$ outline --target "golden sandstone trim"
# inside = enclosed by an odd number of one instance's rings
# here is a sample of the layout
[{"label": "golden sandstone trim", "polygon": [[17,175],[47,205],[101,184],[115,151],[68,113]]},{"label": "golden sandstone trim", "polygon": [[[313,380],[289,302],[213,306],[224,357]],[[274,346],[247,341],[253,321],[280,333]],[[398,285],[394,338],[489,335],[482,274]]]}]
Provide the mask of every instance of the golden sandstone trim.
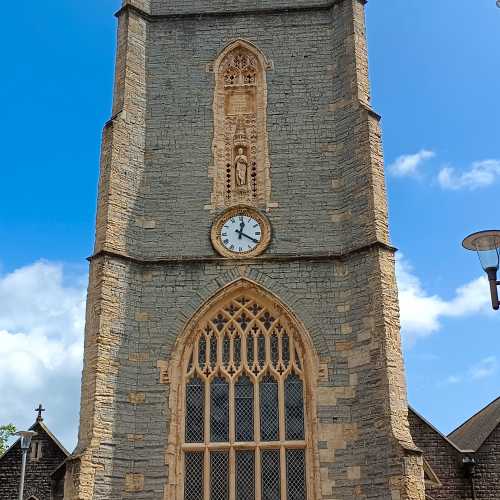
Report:
[{"label": "golden sandstone trim", "polygon": [[[298,350],[302,354],[303,364],[306,437],[305,444],[307,460],[307,484],[309,500],[319,500],[319,454],[316,448],[318,440],[317,433],[316,400],[319,363],[310,338],[304,327],[290,310],[274,296],[255,283],[243,278],[222,289],[204,304],[189,322],[179,336],[169,365],[170,383],[169,411],[171,422],[166,454],[166,462],[169,473],[169,478],[165,493],[165,500],[183,500],[183,454],[185,394],[186,373],[192,351],[192,347],[202,326],[232,300],[244,296],[256,301],[282,323],[296,341]],[[280,445],[287,444],[283,441]]]},{"label": "golden sandstone trim", "polygon": [[242,40],[235,40],[227,46],[208,69],[214,73],[215,85],[213,106],[214,124],[214,136],[212,145],[213,157],[213,164],[209,169],[209,177],[213,178],[213,187],[210,204],[206,208],[211,209],[222,208],[242,204],[269,209],[274,206],[271,202],[271,181],[267,126],[267,90],[266,71],[273,67],[259,49],[249,42]]}]

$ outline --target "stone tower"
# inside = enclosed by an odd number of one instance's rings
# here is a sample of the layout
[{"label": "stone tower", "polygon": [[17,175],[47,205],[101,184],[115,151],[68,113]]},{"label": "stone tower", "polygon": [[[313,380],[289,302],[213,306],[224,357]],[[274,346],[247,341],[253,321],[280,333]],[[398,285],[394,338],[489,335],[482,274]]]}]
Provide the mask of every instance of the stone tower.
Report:
[{"label": "stone tower", "polygon": [[394,271],[394,250],[389,241],[379,118],[370,106],[363,0],[209,0],[126,0],[118,15],[118,45],[113,115],[104,127],[95,248],[90,264],[79,443],[68,464],[65,498],[83,500],[145,499],[152,500],[273,500],[424,499],[421,457],[409,434]]}]

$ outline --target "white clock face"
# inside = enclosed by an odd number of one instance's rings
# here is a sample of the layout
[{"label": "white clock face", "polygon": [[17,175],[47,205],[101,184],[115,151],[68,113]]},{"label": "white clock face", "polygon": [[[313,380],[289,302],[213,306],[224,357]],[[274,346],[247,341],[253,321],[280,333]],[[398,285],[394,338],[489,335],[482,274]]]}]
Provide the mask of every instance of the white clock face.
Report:
[{"label": "white clock face", "polygon": [[262,230],[260,224],[253,218],[246,215],[237,214],[227,219],[222,225],[220,232],[220,240],[226,249],[235,253],[242,253],[249,252],[256,248],[260,242],[262,237]]}]

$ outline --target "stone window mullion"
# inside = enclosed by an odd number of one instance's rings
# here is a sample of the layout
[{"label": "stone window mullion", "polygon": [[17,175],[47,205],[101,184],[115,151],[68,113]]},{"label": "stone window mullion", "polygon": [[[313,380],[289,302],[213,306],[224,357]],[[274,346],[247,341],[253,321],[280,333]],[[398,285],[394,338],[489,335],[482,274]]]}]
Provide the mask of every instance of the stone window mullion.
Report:
[{"label": "stone window mullion", "polygon": [[[185,412],[182,452],[183,470],[200,482],[203,475],[203,500],[269,500],[288,500],[290,493],[287,475],[295,470],[293,487],[299,498],[306,500],[308,485],[301,482],[301,475],[306,473],[306,415],[304,405],[304,387],[301,356],[293,331],[284,327],[278,316],[252,300],[235,298],[228,304],[211,315],[198,331],[185,363]],[[185,500],[193,500],[196,495],[196,485],[190,488],[186,483]],[[203,415],[203,434],[196,429]],[[248,347],[253,349],[250,358]],[[213,494],[222,499],[212,499]],[[197,469],[203,463],[203,471]],[[199,400],[202,393],[204,400]]]}]

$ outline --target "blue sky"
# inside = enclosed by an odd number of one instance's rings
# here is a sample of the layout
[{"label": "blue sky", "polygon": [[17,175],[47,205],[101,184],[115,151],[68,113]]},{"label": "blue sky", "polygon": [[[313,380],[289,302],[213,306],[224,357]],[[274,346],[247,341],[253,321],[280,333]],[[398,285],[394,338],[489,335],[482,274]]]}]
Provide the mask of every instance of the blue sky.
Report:
[{"label": "blue sky", "polygon": [[[474,230],[500,227],[498,204],[500,185],[500,102],[498,95],[500,76],[500,11],[493,0],[387,0],[370,2],[367,8],[374,109],[382,115],[393,243],[401,250],[398,267],[410,404],[446,433],[500,394],[500,314],[489,311],[488,294],[476,257],[462,250],[460,243],[463,237]],[[11,20],[0,33],[0,40],[4,48],[0,92],[4,117],[0,124],[4,147],[0,203],[0,389],[0,423],[11,421],[26,427],[35,418],[32,410],[41,399],[48,408],[47,422],[69,448],[74,446],[78,411],[82,321],[87,263],[93,245],[95,204],[101,129],[110,114],[116,21],[111,14],[119,7],[119,0],[53,0],[49,2],[26,2],[4,5],[4,17]]]}]

